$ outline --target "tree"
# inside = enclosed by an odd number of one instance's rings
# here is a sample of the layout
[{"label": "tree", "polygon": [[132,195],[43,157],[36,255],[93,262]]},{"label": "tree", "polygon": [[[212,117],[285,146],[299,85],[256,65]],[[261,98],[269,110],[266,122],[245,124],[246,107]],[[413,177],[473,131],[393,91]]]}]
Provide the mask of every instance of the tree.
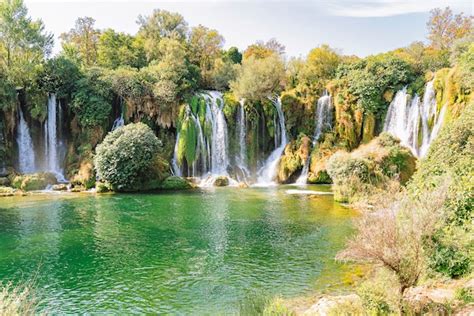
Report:
[{"label": "tree", "polygon": [[224,55],[226,60],[228,60],[234,63],[235,64],[240,64],[242,61],[242,55],[236,47],[232,47],[227,50]]},{"label": "tree", "polygon": [[128,66],[136,68],[144,67],[146,63],[146,58],[143,41],[140,37],[136,37],[123,33],[116,32],[112,29],[106,29],[100,36],[98,42],[98,55],[97,60],[99,65],[108,68],[116,69],[120,66]]},{"label": "tree", "polygon": [[97,146],[96,153],[94,161],[96,170],[99,178],[110,183],[114,190],[123,191],[138,190],[145,179],[149,179],[153,166],[154,161],[160,149],[161,143],[150,128],[146,125],[141,123],[127,125],[116,130],[108,134],[105,138],[102,143]]},{"label": "tree", "polygon": [[275,93],[278,93],[282,87],[285,75],[285,66],[283,61],[279,55],[275,54],[272,54],[264,58],[257,58],[253,56],[244,59],[241,67],[238,73],[237,79],[231,82],[230,86],[235,95],[239,98],[244,98],[250,100],[260,100],[265,99]]},{"label": "tree", "polygon": [[28,11],[22,0],[9,0],[0,2],[0,66],[7,75],[11,83],[18,87],[26,87],[31,81],[35,72],[35,67],[42,62],[45,57],[49,55],[53,44],[53,36],[49,33],[45,32],[43,22],[40,20],[33,21],[28,15]]},{"label": "tree", "polygon": [[262,59],[270,56],[271,55],[276,54],[280,56],[284,55],[285,51],[285,46],[280,43],[275,39],[271,39],[265,43],[262,41],[258,41],[254,44],[250,45],[244,52],[244,59],[252,57],[258,58]]},{"label": "tree", "polygon": [[432,9],[430,18],[427,24],[429,32],[428,38],[434,48],[443,50],[450,48],[454,41],[465,36],[472,31],[472,16],[464,16],[462,13],[455,15],[449,7],[447,7],[443,10],[439,8]]},{"label": "tree", "polygon": [[190,54],[190,61],[198,65],[201,71],[201,75],[205,86],[210,85],[210,72],[214,65],[215,60],[221,56],[221,50],[224,43],[224,38],[215,30],[200,25],[193,28],[191,32],[189,40]]},{"label": "tree", "polygon": [[138,35],[143,38],[146,53],[149,60],[157,59],[156,51],[162,38],[168,38],[183,42],[186,38],[188,27],[186,22],[180,14],[170,12],[165,10],[155,9],[151,16],[144,16],[140,15],[137,22],[140,26]]},{"label": "tree", "polygon": [[67,56],[74,60],[78,60],[82,65],[89,66],[95,65],[97,61],[97,50],[100,32],[94,28],[95,20],[90,17],[85,17],[81,18],[78,18],[75,23],[75,27],[68,32],[61,34],[62,46],[64,51]]},{"label": "tree", "polygon": [[310,51],[302,68],[298,78],[301,85],[308,87],[312,90],[321,90],[327,80],[334,78],[336,71],[341,59],[334,49],[331,48],[327,45],[323,45]]}]

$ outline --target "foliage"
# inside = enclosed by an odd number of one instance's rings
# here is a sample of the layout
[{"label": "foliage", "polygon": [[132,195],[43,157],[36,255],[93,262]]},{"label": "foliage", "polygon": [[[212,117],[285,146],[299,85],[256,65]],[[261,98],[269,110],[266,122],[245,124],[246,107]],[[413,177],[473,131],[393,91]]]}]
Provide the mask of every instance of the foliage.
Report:
[{"label": "foliage", "polygon": [[242,66],[239,70],[236,80],[232,81],[230,84],[231,89],[238,98],[243,98],[249,100],[262,100],[267,98],[280,91],[283,83],[285,72],[285,67],[283,61],[279,55],[275,54],[272,54],[264,58],[256,58],[252,56],[243,60]]},{"label": "foliage", "polygon": [[368,312],[369,315],[387,315],[391,313],[396,313],[398,310],[398,306],[401,298],[398,289],[397,291],[399,285],[396,276],[392,272],[385,269],[376,269],[375,273],[357,286],[356,291],[361,298],[364,309]]},{"label": "foliage", "polygon": [[210,87],[217,90],[223,91],[229,88],[230,83],[236,79],[239,68],[240,67],[231,61],[224,59],[219,58],[214,60],[214,65],[212,69],[209,74]]},{"label": "foliage", "polygon": [[369,113],[378,114],[383,113],[389,103],[382,97],[387,90],[397,90],[413,80],[413,70],[407,62],[391,54],[383,54],[381,55],[373,56],[355,63],[343,64],[337,69],[337,78],[347,80],[348,92],[356,97],[358,106]]},{"label": "foliage", "polygon": [[372,191],[377,191],[377,188],[385,190],[391,185],[394,180],[403,184],[408,181],[415,170],[415,159],[409,149],[401,146],[399,140],[386,133],[380,135],[369,143],[361,146],[356,150],[350,153],[343,152],[339,152],[333,155],[327,162],[327,171],[331,178],[334,184],[335,198],[342,201],[356,202],[361,199],[365,200]]},{"label": "foliage", "polygon": [[248,59],[252,57],[256,59],[264,59],[273,55],[282,56],[285,52],[285,47],[275,39],[273,38],[266,42],[258,41],[254,44],[250,45],[245,51],[243,55],[243,60]]},{"label": "foliage", "polygon": [[372,213],[365,213],[355,224],[357,233],[347,244],[345,250],[338,254],[338,258],[345,260],[367,261],[379,264],[396,275],[400,286],[400,294],[408,288],[417,284],[426,265],[424,253],[425,240],[431,238],[436,231],[436,227],[443,215],[441,211],[446,196],[447,184],[435,190],[426,192],[415,199],[411,199],[406,195],[399,197],[395,203],[391,203],[389,207],[383,207]]},{"label": "foliage", "polygon": [[72,95],[76,90],[78,81],[83,77],[82,73],[75,63],[63,56],[58,56],[47,61],[44,66],[38,77],[39,84],[45,91],[56,94],[58,98],[71,99]]},{"label": "foliage", "polygon": [[37,116],[41,116],[41,107],[44,106],[42,93],[36,83],[36,76],[41,68],[41,64],[45,57],[49,55],[53,42],[53,36],[45,31],[44,25],[41,20],[32,20],[28,15],[28,11],[22,0],[0,1],[0,70],[2,82],[0,84],[0,95],[2,96],[0,108],[9,108],[13,107],[16,90],[21,89],[26,100],[35,108],[32,112]]},{"label": "foliage", "polygon": [[159,50],[158,46],[163,38],[172,39],[182,43],[185,40],[188,28],[185,20],[179,13],[172,13],[165,10],[155,9],[151,16],[144,16],[140,15],[138,18],[138,23],[140,27],[138,34],[139,37],[143,38],[145,51],[149,61],[160,58],[157,54]]},{"label": "foliage", "polygon": [[99,38],[100,31],[94,28],[95,20],[90,17],[83,17],[77,19],[74,27],[68,32],[61,34],[62,45],[64,53],[69,59],[79,61],[85,66],[92,66],[96,64]]},{"label": "foliage", "polygon": [[472,236],[472,208],[474,204],[474,182],[472,178],[474,173],[474,158],[472,154],[474,146],[474,102],[471,102],[458,117],[444,126],[440,133],[431,145],[427,157],[423,159],[409,186],[411,193],[417,196],[428,190],[442,186],[446,179],[450,179],[451,183],[445,203],[445,208],[448,210],[443,224],[433,238],[432,243],[428,245],[431,249],[431,268],[435,271],[454,277],[458,277],[471,271],[471,264],[472,252],[469,236]]},{"label": "foliage", "polygon": [[112,98],[109,84],[101,78],[102,72],[96,68],[91,68],[85,75],[84,77],[77,82],[77,89],[73,96],[72,109],[78,116],[80,125],[85,128],[88,127],[100,126],[107,123],[111,112],[111,104]]},{"label": "foliage", "polygon": [[324,86],[324,82],[325,82],[335,77],[336,71],[341,59],[335,51],[327,45],[323,45],[310,51],[303,65],[298,74],[298,82],[300,90],[305,88],[314,91],[321,91]]},{"label": "foliage", "polygon": [[98,65],[103,67],[115,69],[121,66],[127,66],[136,68],[140,68],[146,66],[146,57],[142,38],[133,36],[123,33],[119,33],[110,28],[101,33],[98,39],[97,60]]},{"label": "foliage", "polygon": [[442,50],[447,49],[452,45],[455,40],[463,37],[472,31],[472,16],[464,16],[462,13],[455,15],[449,7],[447,7],[443,10],[438,8],[432,10],[429,20],[427,23],[429,33],[428,37],[433,47]]},{"label": "foliage", "polygon": [[243,56],[242,55],[238,49],[239,48],[234,47],[230,47],[224,54],[224,58],[226,61],[230,61],[235,64],[240,64],[242,61]]},{"label": "foliage", "polygon": [[224,43],[224,38],[219,34],[217,30],[211,29],[200,25],[191,29],[191,33],[189,38],[190,60],[193,64],[199,65],[204,86],[209,86],[211,79],[209,78],[209,74],[214,66],[214,61],[220,57],[222,47]]},{"label": "foliage", "polygon": [[134,124],[130,124],[109,133],[105,138],[102,143],[97,146],[94,162],[98,177],[110,183],[114,190],[123,191],[135,190],[140,189],[140,185],[145,179],[149,179],[151,175],[149,174],[152,167],[154,158],[159,152],[161,144],[150,128],[141,122]]}]

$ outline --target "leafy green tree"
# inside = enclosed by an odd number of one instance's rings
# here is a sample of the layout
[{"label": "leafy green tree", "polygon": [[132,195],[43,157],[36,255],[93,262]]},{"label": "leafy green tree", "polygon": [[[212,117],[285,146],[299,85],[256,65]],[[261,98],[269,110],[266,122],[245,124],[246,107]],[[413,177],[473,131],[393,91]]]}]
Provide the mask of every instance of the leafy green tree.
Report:
[{"label": "leafy green tree", "polygon": [[70,59],[79,61],[82,65],[89,66],[95,65],[97,61],[97,50],[100,31],[94,28],[95,20],[90,17],[83,17],[77,19],[75,23],[75,27],[68,32],[61,34],[62,45],[65,56],[66,54]]},{"label": "leafy green tree", "polygon": [[153,167],[153,163],[155,158],[160,151],[161,143],[150,128],[141,122],[136,124],[129,124],[110,133],[106,136],[102,143],[97,146],[94,162],[97,173],[100,179],[104,180],[110,183],[114,190],[123,191],[127,191],[140,189],[140,184],[150,177],[150,172]]},{"label": "leafy green tree", "polygon": [[224,56],[225,60],[228,60],[235,64],[240,64],[242,61],[243,56],[242,55],[238,49],[238,48],[235,47],[231,47],[225,52]]},{"label": "leafy green tree", "polygon": [[210,74],[210,79],[211,87],[214,89],[223,91],[229,88],[230,82],[236,79],[238,70],[239,70],[239,65],[234,63],[231,60],[219,58],[214,61],[214,65]]},{"label": "leafy green tree", "polygon": [[110,84],[102,78],[103,74],[101,70],[97,68],[92,68],[88,70],[83,78],[77,82],[77,89],[73,96],[72,107],[73,111],[77,114],[80,125],[84,128],[103,126],[107,124],[111,111],[112,97]]},{"label": "leafy green tree", "polygon": [[341,59],[334,49],[331,48],[327,45],[323,45],[310,51],[303,66],[302,67],[298,78],[300,85],[301,85],[312,90],[321,90],[326,82],[330,79],[334,78],[336,71]]},{"label": "leafy green tree", "polygon": [[274,53],[264,58],[257,58],[253,56],[244,59],[241,68],[239,69],[237,78],[229,84],[236,97],[251,100],[263,100],[275,93],[277,93],[281,90],[285,76],[285,66],[283,60],[279,55]]},{"label": "leafy green tree", "polygon": [[270,56],[274,54],[281,56],[285,54],[285,46],[280,43],[275,39],[270,39],[268,42],[258,41],[254,44],[250,45],[244,52],[243,57],[245,59],[252,57],[252,56],[257,59],[262,59]]},{"label": "leafy green tree", "polygon": [[47,61],[38,76],[39,85],[44,90],[51,93],[56,93],[57,97],[70,100],[72,98],[72,94],[77,90],[77,83],[82,77],[80,70],[75,63],[63,56],[58,56]]},{"label": "leafy green tree", "polygon": [[428,38],[434,48],[443,50],[451,47],[455,40],[463,37],[472,32],[472,16],[464,16],[462,13],[455,15],[449,7],[447,7],[443,10],[439,8],[432,9],[430,18],[427,24],[429,33]]},{"label": "leafy green tree", "polygon": [[0,67],[1,67],[11,83],[18,87],[25,87],[29,85],[34,78],[35,71],[38,66],[50,52],[53,42],[53,36],[45,31],[43,22],[40,20],[32,20],[28,15],[28,11],[22,0],[10,0],[0,2]]},{"label": "leafy green tree", "polygon": [[220,58],[224,42],[224,38],[215,30],[200,25],[193,28],[191,32],[189,40],[190,56],[190,61],[196,64],[200,67],[201,73],[205,86],[208,86],[211,81],[209,77],[216,59]]},{"label": "leafy green tree", "polygon": [[181,15],[177,13],[173,13],[165,10],[155,9],[151,16],[144,16],[140,15],[137,22],[140,26],[138,35],[143,38],[146,53],[149,60],[157,59],[157,54],[156,53],[161,39],[166,38],[173,39],[181,42],[185,41],[188,29],[187,23]]},{"label": "leafy green tree", "polygon": [[143,41],[140,37],[134,37],[128,34],[115,32],[113,29],[106,29],[100,36],[98,42],[98,64],[103,67],[115,69],[121,66],[128,66],[136,68],[140,68],[146,66],[146,58]]}]

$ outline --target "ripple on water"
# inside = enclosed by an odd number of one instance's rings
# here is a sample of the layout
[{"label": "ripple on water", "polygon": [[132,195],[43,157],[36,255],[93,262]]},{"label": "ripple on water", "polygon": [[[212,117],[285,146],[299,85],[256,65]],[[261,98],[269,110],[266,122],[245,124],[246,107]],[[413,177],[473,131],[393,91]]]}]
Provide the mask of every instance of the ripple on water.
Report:
[{"label": "ripple on water", "polygon": [[64,197],[55,195],[51,200],[29,196],[17,203],[10,202],[0,207],[0,279],[27,280],[34,275],[45,306],[58,313],[108,313],[119,310],[125,313],[149,313],[156,312],[190,314],[236,313],[242,301],[248,299],[250,293],[293,295],[300,295],[314,288],[325,271],[324,282],[340,283],[343,273],[340,265],[333,260],[335,254],[351,231],[350,223],[354,213],[333,202],[331,196],[319,196],[316,201],[307,196],[286,194],[286,188],[259,189],[218,189],[207,192],[162,194]]}]

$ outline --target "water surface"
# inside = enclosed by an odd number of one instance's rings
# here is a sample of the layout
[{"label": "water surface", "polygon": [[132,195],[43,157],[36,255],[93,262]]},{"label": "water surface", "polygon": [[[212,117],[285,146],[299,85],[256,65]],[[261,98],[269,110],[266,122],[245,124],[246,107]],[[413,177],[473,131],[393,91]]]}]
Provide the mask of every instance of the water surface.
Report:
[{"label": "water surface", "polygon": [[[333,260],[335,253],[342,248],[346,238],[351,231],[351,219],[356,213],[333,202],[332,196],[289,195],[284,192],[288,187],[265,189],[245,189],[229,188],[183,193],[105,195],[63,194],[41,196],[0,198],[0,280],[18,282],[34,279],[39,294],[48,310],[57,313],[111,312],[134,313],[222,314],[237,313],[240,305],[257,293],[268,295],[298,296],[340,283],[347,269]],[[328,191],[329,187],[308,187],[314,189]]]}]

